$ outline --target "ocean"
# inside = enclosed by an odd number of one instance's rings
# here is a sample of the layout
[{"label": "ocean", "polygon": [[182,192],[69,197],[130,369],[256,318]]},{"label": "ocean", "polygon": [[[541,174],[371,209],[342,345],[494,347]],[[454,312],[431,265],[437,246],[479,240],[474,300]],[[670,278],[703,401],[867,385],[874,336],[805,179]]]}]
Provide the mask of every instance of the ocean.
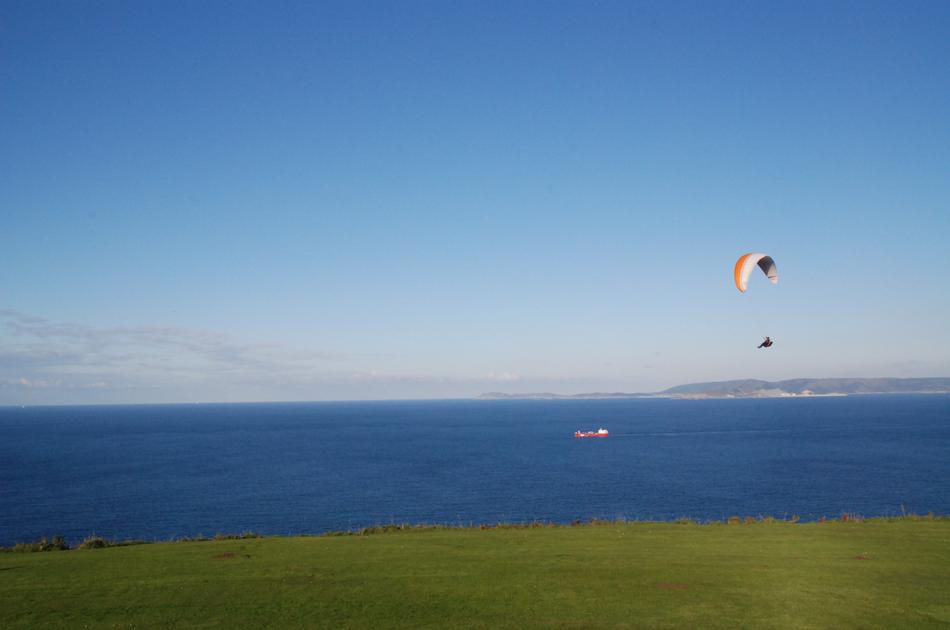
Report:
[{"label": "ocean", "polygon": [[[92,534],[112,539],[168,539],[220,533],[311,534],[389,523],[470,525],[483,523],[609,519],[722,519],[732,515],[814,519],[850,513],[865,516],[899,515],[903,512],[950,514],[950,396],[873,395],[830,398],[705,400],[632,399],[628,400],[488,401],[481,400],[0,408],[0,546],[59,534],[74,542]],[[611,431],[607,439],[574,439],[574,430],[595,430],[602,425]]]}]

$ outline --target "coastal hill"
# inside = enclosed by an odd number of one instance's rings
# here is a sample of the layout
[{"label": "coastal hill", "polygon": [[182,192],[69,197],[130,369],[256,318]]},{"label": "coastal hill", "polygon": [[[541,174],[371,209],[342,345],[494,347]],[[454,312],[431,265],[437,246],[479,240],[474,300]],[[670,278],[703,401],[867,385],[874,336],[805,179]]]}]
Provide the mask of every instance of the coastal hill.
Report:
[{"label": "coastal hill", "polygon": [[509,393],[492,392],[479,395],[477,399],[536,399],[541,400],[564,399],[656,398],[753,398],[807,396],[836,396],[866,394],[950,393],[950,377],[934,377],[930,378],[822,378],[818,379],[802,378],[771,382],[762,380],[750,379],[684,384],[654,393],[606,393],[600,392],[569,395],[550,393]]}]

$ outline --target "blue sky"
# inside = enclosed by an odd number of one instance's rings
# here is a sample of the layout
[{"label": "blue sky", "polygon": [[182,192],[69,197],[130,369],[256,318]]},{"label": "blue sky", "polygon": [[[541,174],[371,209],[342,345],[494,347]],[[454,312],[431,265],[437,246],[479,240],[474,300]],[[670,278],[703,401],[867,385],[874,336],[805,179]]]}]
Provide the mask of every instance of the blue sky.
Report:
[{"label": "blue sky", "polygon": [[[950,375],[950,19],[948,3],[540,2],[269,3],[165,2],[5,2],[0,14],[0,403],[149,402],[459,397],[487,391],[653,391],[685,382],[739,378]],[[779,264],[778,287],[757,276],[744,296],[732,287],[732,264],[746,251],[768,251]],[[754,348],[764,334],[777,340],[768,353]]]}]

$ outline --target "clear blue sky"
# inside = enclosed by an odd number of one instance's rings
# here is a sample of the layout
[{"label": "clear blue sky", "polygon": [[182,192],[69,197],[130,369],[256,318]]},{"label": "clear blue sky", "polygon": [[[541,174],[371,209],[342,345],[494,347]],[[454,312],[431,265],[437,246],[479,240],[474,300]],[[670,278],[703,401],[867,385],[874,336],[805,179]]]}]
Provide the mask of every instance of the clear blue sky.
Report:
[{"label": "clear blue sky", "polygon": [[[950,376],[950,2],[839,2],[57,2],[7,1],[0,14],[0,403],[298,400],[469,396],[485,391],[651,391],[686,382],[742,377]],[[743,296],[732,285],[732,264],[747,250],[772,253],[781,278],[774,288],[757,275]],[[769,352],[754,349],[764,334],[777,340]]]}]

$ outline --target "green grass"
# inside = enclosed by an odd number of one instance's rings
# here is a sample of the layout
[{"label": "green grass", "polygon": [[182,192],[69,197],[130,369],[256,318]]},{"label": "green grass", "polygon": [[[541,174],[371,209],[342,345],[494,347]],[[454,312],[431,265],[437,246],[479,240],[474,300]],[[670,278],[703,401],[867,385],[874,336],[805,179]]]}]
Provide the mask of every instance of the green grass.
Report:
[{"label": "green grass", "polygon": [[109,628],[195,627],[465,628],[595,628],[602,627],[705,628],[950,627],[950,521],[927,519],[795,524],[785,522],[742,524],[619,523],[559,528],[402,530],[377,535],[239,539],[165,543],[39,553],[0,553],[0,628],[96,627]]}]

